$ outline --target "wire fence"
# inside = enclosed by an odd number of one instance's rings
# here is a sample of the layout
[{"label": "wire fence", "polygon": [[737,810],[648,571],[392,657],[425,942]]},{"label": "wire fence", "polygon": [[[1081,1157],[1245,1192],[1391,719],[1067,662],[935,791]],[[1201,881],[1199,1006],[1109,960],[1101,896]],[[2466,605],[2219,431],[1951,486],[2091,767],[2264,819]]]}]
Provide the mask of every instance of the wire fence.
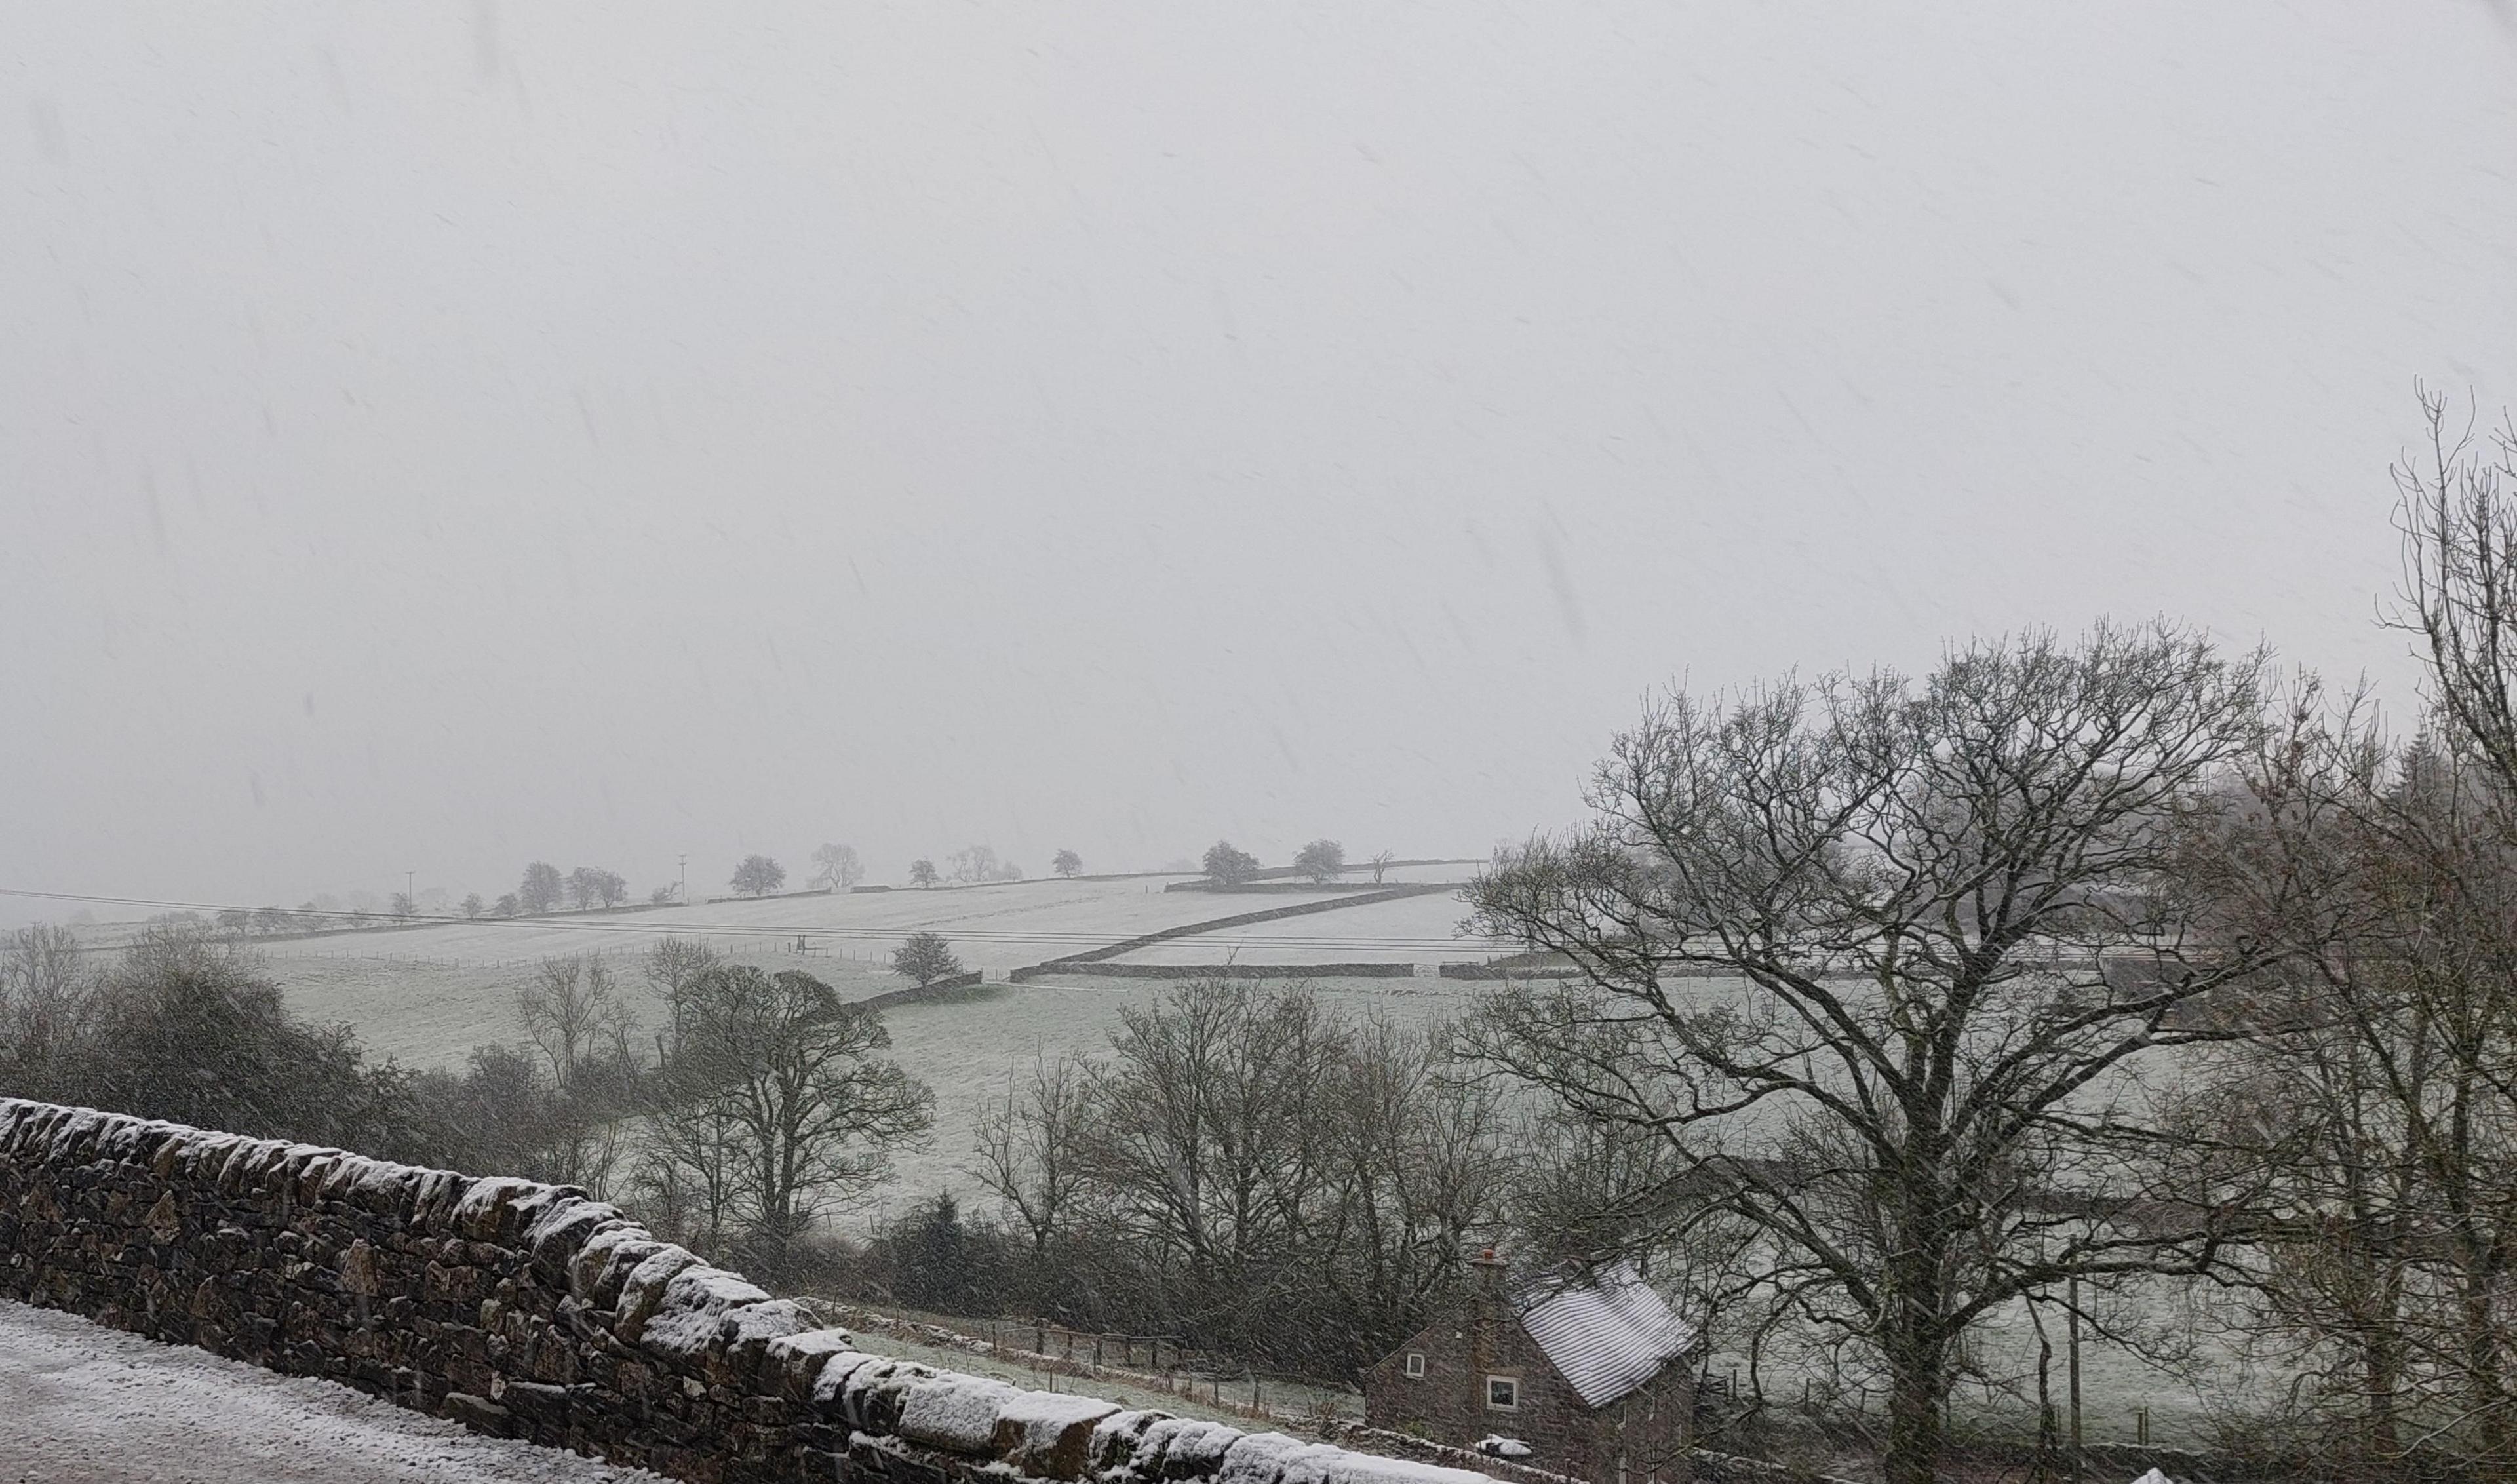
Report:
[{"label": "wire fence", "polygon": [[1360,1411],[1360,1393],[1295,1378],[1258,1373],[1243,1359],[1194,1346],[1175,1336],[1152,1336],[1072,1329],[1043,1320],[950,1320],[848,1302],[835,1305],[848,1323],[899,1338],[988,1357],[1009,1366],[1104,1381],[1118,1381],[1187,1400],[1213,1411],[1254,1420],[1316,1421]]}]

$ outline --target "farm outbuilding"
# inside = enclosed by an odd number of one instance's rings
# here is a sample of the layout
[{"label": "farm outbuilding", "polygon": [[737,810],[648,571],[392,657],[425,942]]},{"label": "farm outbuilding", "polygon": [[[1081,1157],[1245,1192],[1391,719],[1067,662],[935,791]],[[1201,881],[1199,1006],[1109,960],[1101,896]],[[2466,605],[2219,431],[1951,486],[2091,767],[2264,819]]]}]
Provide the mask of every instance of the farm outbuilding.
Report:
[{"label": "farm outbuilding", "polygon": [[1474,1449],[1604,1484],[1685,1484],[1694,1390],[1688,1362],[1695,1336],[1631,1266],[1517,1277],[1490,1251],[1473,1261],[1467,1298],[1370,1369],[1364,1378],[1367,1423],[1457,1447]]}]

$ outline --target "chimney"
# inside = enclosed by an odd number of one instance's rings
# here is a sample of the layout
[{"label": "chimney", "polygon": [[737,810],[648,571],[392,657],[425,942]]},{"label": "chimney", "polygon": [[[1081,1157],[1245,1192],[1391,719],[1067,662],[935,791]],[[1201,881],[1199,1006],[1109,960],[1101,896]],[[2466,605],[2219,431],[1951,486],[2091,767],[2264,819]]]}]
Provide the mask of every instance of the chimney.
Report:
[{"label": "chimney", "polygon": [[1508,1306],[1508,1265],[1490,1245],[1470,1259],[1472,1290],[1470,1297],[1471,1322],[1470,1354],[1473,1384],[1482,1390],[1482,1373],[1494,1368],[1500,1354],[1500,1328],[1514,1321]]}]

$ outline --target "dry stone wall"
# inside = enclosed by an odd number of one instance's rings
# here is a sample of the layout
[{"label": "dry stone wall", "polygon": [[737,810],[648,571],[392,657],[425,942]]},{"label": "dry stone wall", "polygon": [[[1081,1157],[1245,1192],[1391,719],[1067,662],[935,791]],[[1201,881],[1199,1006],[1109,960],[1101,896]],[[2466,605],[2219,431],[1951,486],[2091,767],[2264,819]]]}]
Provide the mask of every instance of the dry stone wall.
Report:
[{"label": "dry stone wall", "polygon": [[476,1427],[701,1481],[823,1480],[955,1484],[1031,1479],[1128,1484],[1491,1484],[1480,1473],[1395,1460],[1065,1394],[1038,1393],[856,1350],[852,1336],[651,1233],[579,1190],[399,1166],[329,1149],[252,1139],[80,1109],[0,1099],[0,1296],[79,1313],[107,1325],[294,1374],[325,1378]]},{"label": "dry stone wall", "polygon": [[[1402,884],[1324,902],[1314,902],[1205,920],[1151,932],[1098,948],[1013,970],[1006,978],[1015,984],[1053,974],[1102,975],[1112,971],[1106,960],[1163,942],[1293,917],[1372,905],[1422,895],[1458,890],[1450,884]],[[1194,978],[1214,974],[1217,966],[1205,966],[1194,970]],[[1317,975],[1323,966],[1315,966],[1302,972]],[[1412,973],[1412,966],[1400,966],[1400,972]],[[1247,966],[1231,972],[1246,974]]]}]

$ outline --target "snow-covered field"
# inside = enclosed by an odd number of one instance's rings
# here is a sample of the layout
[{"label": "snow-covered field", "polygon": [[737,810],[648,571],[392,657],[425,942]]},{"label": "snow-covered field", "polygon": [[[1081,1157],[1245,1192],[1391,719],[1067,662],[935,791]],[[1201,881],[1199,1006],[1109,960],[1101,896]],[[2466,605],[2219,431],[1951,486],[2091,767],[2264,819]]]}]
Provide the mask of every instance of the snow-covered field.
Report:
[{"label": "snow-covered field", "polygon": [[[1163,893],[1161,878],[1101,881],[1036,881],[968,889],[792,898],[516,924],[463,923],[271,943],[261,949],[298,1015],[350,1024],[374,1056],[415,1067],[459,1069],[475,1045],[520,1039],[515,997],[541,957],[599,952],[648,1026],[662,1018],[637,956],[668,933],[692,937],[766,969],[804,968],[853,999],[903,987],[883,960],[900,934],[925,928],[944,933],[967,962],[992,974],[1166,927],[1304,902],[1341,900],[1341,893]],[[981,1099],[1002,1095],[1009,1070],[1040,1056],[1087,1056],[1105,1049],[1125,1006],[1149,1004],[1170,987],[1160,982],[1060,976],[960,1002],[892,1007],[885,1015],[897,1061],[936,1091],[938,1124],[926,1148],[902,1157],[899,1177],[844,1221],[853,1227],[947,1186],[971,1195],[965,1166]],[[1273,926],[1342,942],[1332,960],[1464,957],[1430,941],[1460,914],[1448,894],[1303,915]],[[1318,980],[1314,987],[1340,1008],[1415,1019],[1464,1008],[1471,986],[1430,979]],[[1272,949],[1246,952],[1249,961],[1299,962],[1279,939]],[[1202,961],[1222,953],[1203,936],[1184,961]]]},{"label": "snow-covered field", "polygon": [[1053,878],[975,887],[787,897],[584,915],[449,922],[273,941],[264,950],[276,962],[298,958],[379,954],[479,965],[512,963],[597,950],[633,951],[670,934],[722,946],[773,953],[801,937],[816,952],[879,959],[912,931],[943,932],[969,965],[998,973],[1160,929],[1274,906],[1333,899],[1336,891],[1237,895],[1163,891],[1170,877],[1066,881]]},{"label": "snow-covered field", "polygon": [[[887,954],[911,931],[944,933],[964,962],[991,975],[1160,929],[1296,904],[1347,900],[1337,892],[1166,893],[1155,878],[1097,881],[1043,880],[976,888],[785,898],[575,918],[445,924],[269,942],[258,946],[297,1014],[353,1025],[373,1054],[420,1067],[458,1067],[476,1044],[516,1039],[515,995],[543,958],[599,954],[651,1024],[661,1016],[639,971],[639,955],[666,936],[684,936],[765,969],[803,968],[854,998],[903,987],[888,970]],[[1474,956],[1441,946],[1461,909],[1448,894],[1323,912],[1241,931],[1255,946],[1243,950],[1225,935],[1201,935],[1163,961],[1207,961],[1239,953],[1254,963]],[[1108,995],[1148,996],[1155,988],[1139,983],[1091,990],[1069,987],[1042,996],[1020,988],[989,1001],[920,1010],[951,1029],[935,1046],[940,1059],[984,1055],[1000,1067],[1012,1046],[1025,1055],[1044,1039],[1055,1048],[1098,1046],[1115,1020]],[[1047,1012],[1043,1005],[1080,995],[1087,1008]],[[1301,946],[1305,940],[1338,945],[1326,954]],[[895,1011],[895,1037],[912,1022]]]},{"label": "snow-covered field", "polygon": [[490,1438],[330,1382],[281,1375],[188,1347],[165,1344],[90,1323],[73,1315],[0,1300],[0,1480],[77,1484],[145,1480],[170,1484],[661,1484],[659,1476],[516,1441]]},{"label": "snow-covered field", "polygon": [[[1166,941],[1123,955],[1115,961],[1132,963],[1218,963],[1288,964],[1390,961],[1432,963],[1479,959],[1514,950],[1519,946],[1462,937],[1457,930],[1468,910],[1456,893],[1445,892],[1399,899]],[[1226,896],[1217,901],[1264,901]]]},{"label": "snow-covered field", "polygon": [[[519,1039],[524,1032],[516,1013],[517,993],[534,974],[532,961],[511,960],[505,966],[403,957],[298,954],[274,954],[269,965],[296,1015],[320,1022],[345,1022],[354,1027],[373,1059],[392,1058],[408,1067],[459,1070],[475,1045]],[[801,954],[746,949],[728,956],[771,970],[802,968],[853,1000],[905,985],[882,964],[832,954]],[[601,959],[647,1026],[662,1020],[661,1004],[644,981],[637,956],[646,945],[608,945]]]}]

